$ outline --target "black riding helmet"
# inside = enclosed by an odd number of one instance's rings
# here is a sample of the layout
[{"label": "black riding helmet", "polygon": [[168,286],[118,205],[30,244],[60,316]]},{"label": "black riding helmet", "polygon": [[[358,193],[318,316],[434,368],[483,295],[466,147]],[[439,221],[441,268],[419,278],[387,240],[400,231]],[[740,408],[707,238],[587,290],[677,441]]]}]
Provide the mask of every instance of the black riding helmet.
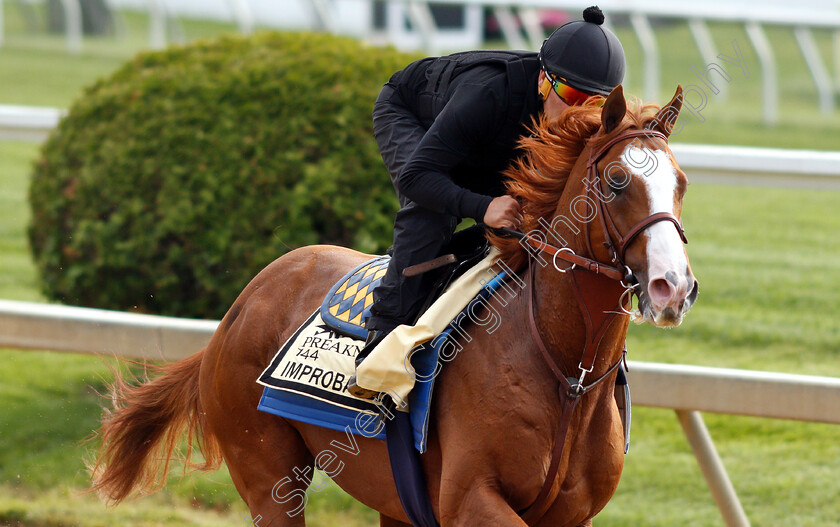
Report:
[{"label": "black riding helmet", "polygon": [[625,70],[625,61],[623,48],[619,40],[610,30],[603,27],[604,15],[596,5],[585,9],[583,15],[584,20],[570,22],[556,29],[542,44],[539,57],[542,68],[572,87],[585,93],[607,95],[623,81]]}]

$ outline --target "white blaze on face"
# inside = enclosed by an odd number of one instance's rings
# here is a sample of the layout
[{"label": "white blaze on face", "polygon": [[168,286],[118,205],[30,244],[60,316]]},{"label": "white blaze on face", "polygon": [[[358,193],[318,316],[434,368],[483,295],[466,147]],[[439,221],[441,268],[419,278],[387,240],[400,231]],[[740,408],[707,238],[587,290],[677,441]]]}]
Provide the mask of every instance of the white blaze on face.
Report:
[{"label": "white blaze on face", "polygon": [[[677,190],[678,177],[669,155],[665,151],[657,149],[640,148],[631,144],[627,146],[622,154],[621,159],[631,173],[645,184],[649,200],[648,216],[660,212],[674,213],[675,194]],[[667,221],[660,221],[648,227],[643,231],[647,239],[647,257],[648,265],[647,274],[649,279],[662,278],[671,270],[678,283],[673,284],[678,292],[684,294],[688,285],[686,273],[687,261],[682,241],[674,225]]]}]

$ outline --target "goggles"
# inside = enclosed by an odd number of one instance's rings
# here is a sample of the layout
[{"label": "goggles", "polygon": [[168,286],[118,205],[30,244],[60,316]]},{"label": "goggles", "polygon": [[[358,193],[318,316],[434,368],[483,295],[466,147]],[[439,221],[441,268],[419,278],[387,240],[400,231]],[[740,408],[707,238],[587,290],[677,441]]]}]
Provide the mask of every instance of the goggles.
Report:
[{"label": "goggles", "polygon": [[545,70],[543,70],[547,78],[551,84],[554,91],[567,105],[574,106],[582,104],[592,95],[576,89],[563,82],[565,79],[560,78],[559,80]]}]

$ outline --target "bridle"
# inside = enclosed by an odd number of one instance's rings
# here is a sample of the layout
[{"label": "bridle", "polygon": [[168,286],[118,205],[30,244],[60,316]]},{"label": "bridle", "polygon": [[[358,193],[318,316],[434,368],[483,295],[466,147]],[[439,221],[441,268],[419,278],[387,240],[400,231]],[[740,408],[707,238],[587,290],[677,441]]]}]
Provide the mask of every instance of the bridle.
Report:
[{"label": "bridle", "polygon": [[[584,236],[590,257],[577,254],[567,247],[557,248],[546,242],[529,235],[508,228],[496,229],[507,235],[515,237],[527,243],[537,251],[551,255],[556,267],[563,272],[556,264],[557,257],[571,264],[610,278],[628,283],[635,281],[629,268],[624,262],[626,251],[639,234],[657,222],[667,221],[674,224],[683,243],[688,243],[683,226],[677,217],[669,212],[654,213],[638,222],[623,235],[619,231],[609,209],[599,195],[593,198],[593,184],[585,186],[587,202],[596,204],[596,211],[603,233],[605,246],[611,258],[611,264],[606,264],[597,260],[591,245],[590,226],[591,222],[585,222],[585,231]],[[591,151],[587,164],[587,182],[600,182],[597,165],[612,146],[629,138],[640,137],[661,139],[667,145],[667,137],[659,131],[647,130],[631,130],[618,135],[607,142],[596,151]]]},{"label": "bridle", "polygon": [[[580,376],[570,377],[564,375],[548,350],[536,325],[534,299],[536,269],[532,262],[535,258],[533,254],[529,260],[530,285],[529,292],[529,318],[532,336],[550,370],[558,381],[562,410],[546,479],[536,500],[520,514],[525,523],[534,524],[544,515],[553,501],[549,499],[553,491],[573,412],[580,398],[615,371],[627,355],[624,346],[621,357],[603,374],[584,386],[585,375],[593,371],[600,342],[615,319],[630,313],[628,307],[639,287],[638,281],[625,263],[626,251],[638,235],[654,224],[665,221],[674,224],[683,242],[688,243],[683,227],[678,218],[669,212],[655,213],[641,220],[622,235],[618,229],[610,211],[599,195],[592,198],[594,183],[601,185],[597,165],[611,147],[630,138],[642,137],[659,139],[667,145],[667,136],[657,131],[645,129],[626,131],[609,140],[596,151],[591,151],[586,167],[588,184],[584,186],[587,203],[595,202],[597,219],[603,230],[604,244],[610,258],[610,264],[597,260],[592,247],[589,222],[585,222],[585,236],[588,256],[580,255],[566,247],[558,248],[531,235],[508,229],[499,229],[505,234],[518,238],[539,253],[550,255],[555,268],[569,277],[586,325],[586,344],[578,367]],[[572,265],[562,270],[557,262],[558,258]]]},{"label": "bridle", "polygon": [[[618,263],[623,269],[628,268],[624,263],[626,250],[639,234],[654,224],[663,221],[668,221],[674,224],[683,243],[688,243],[684,229],[678,218],[669,212],[663,212],[655,213],[643,219],[631,228],[622,236],[616,226],[608,207],[604,204],[598,195],[594,201],[596,205],[605,240],[604,244],[611,254],[613,263]],[[631,130],[618,135],[607,142],[596,152],[591,152],[587,165],[588,182],[600,182],[597,164],[606,154],[610,148],[616,144],[629,138],[640,137],[661,139],[663,143],[667,145],[668,137],[658,131],[646,130]],[[589,234],[589,222],[586,222],[586,237],[589,253],[594,256],[591,245],[591,238]],[[586,196],[591,199],[594,184],[586,185]]]}]

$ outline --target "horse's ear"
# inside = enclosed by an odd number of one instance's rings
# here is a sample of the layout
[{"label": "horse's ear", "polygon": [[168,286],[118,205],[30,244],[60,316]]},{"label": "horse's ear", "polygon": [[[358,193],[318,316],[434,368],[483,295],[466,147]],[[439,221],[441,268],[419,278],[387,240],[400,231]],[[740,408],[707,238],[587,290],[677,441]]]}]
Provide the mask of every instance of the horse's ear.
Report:
[{"label": "horse's ear", "polygon": [[667,137],[673,132],[675,124],[681,109],[683,101],[683,90],[680,84],[678,85],[674,96],[668,104],[660,109],[655,118],[648,126],[648,128],[661,132]]},{"label": "horse's ear", "polygon": [[606,99],[602,109],[601,119],[604,133],[609,133],[617,127],[624,117],[626,112],[626,102],[623,93],[623,89],[620,84],[614,88]]}]

